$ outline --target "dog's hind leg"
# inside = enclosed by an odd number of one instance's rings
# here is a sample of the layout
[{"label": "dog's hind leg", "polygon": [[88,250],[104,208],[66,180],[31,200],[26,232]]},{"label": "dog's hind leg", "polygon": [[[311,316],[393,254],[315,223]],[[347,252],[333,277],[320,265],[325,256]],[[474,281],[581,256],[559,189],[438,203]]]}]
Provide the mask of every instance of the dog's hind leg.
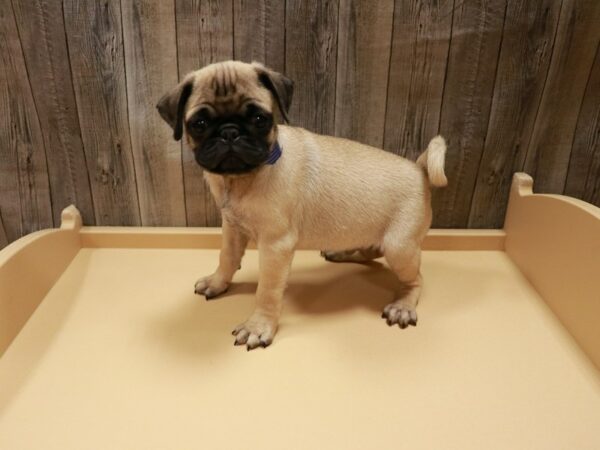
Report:
[{"label": "dog's hind leg", "polygon": [[384,255],[379,247],[372,246],[372,247],[363,248],[340,251],[321,251],[321,255],[328,261],[333,262],[356,262],[358,263],[367,262],[380,257]]},{"label": "dog's hind leg", "polygon": [[402,285],[402,289],[397,293],[398,298],[384,308],[382,317],[386,319],[388,325],[398,324],[402,328],[417,324],[417,316],[416,307],[420,296],[422,285],[422,278],[420,272],[420,262],[421,258],[420,239],[405,235],[401,232],[393,232],[384,237],[384,255],[390,267],[394,271]]}]

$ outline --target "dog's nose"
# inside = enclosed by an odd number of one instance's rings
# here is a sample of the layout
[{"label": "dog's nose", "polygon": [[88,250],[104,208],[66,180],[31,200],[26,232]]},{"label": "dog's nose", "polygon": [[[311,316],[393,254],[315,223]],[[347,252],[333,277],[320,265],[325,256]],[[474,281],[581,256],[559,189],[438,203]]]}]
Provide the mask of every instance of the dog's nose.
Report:
[{"label": "dog's nose", "polygon": [[224,139],[228,141],[233,142],[238,136],[239,138],[240,132],[239,127],[233,124],[227,124],[220,128],[220,136]]}]

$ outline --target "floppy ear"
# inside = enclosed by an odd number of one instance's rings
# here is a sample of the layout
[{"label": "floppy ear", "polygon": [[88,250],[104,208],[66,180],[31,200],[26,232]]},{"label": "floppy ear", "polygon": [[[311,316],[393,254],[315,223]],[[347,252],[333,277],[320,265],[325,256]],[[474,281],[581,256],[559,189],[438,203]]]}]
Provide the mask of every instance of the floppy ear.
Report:
[{"label": "floppy ear", "polygon": [[257,63],[253,63],[257,71],[259,82],[269,90],[275,99],[276,101],[284,121],[289,123],[288,113],[292,99],[294,84],[292,80],[277,72],[271,70]]},{"label": "floppy ear", "polygon": [[176,141],[180,140],[183,134],[183,123],[185,106],[193,88],[193,80],[184,80],[173,89],[167,93],[161,98],[156,106],[160,115],[172,128],[174,132],[173,137]]}]

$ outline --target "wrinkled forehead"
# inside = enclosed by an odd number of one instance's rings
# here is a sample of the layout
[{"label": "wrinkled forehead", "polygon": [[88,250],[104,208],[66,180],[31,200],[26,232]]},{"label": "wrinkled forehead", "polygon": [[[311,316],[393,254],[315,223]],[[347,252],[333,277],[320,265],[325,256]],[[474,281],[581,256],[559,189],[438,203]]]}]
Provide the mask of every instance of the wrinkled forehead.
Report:
[{"label": "wrinkled forehead", "polygon": [[257,72],[251,65],[242,63],[218,63],[206,67],[193,74],[193,90],[187,104],[186,119],[190,118],[200,107],[207,107],[214,110],[216,114],[221,115],[235,114],[244,109],[248,103],[253,103],[272,113],[272,102],[270,93],[259,81]]}]

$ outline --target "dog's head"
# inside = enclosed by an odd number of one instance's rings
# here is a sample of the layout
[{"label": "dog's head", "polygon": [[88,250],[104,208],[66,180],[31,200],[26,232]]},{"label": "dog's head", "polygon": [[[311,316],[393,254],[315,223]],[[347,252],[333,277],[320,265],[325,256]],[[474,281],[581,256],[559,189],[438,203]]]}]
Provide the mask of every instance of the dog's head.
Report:
[{"label": "dog's head", "polygon": [[247,64],[235,60],[210,65],[187,75],[182,82],[160,99],[157,108],[162,118],[173,128],[175,140],[180,140],[184,134],[188,143],[194,152],[197,163],[210,172],[221,174],[240,174],[250,172],[263,165],[268,159],[277,137],[277,121],[286,121],[293,91],[293,82],[284,76],[257,63]]}]

